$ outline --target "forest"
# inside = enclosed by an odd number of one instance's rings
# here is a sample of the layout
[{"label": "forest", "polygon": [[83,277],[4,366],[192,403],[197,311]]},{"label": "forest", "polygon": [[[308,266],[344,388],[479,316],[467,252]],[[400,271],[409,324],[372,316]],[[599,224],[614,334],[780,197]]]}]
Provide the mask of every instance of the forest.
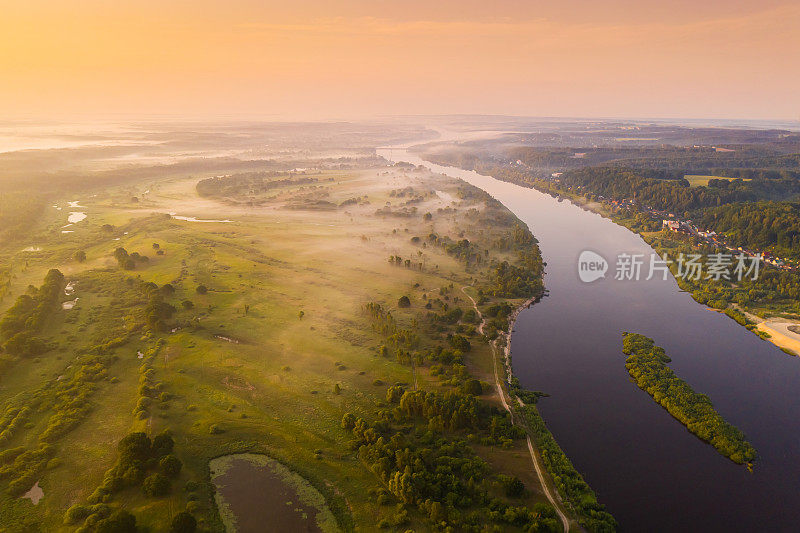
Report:
[{"label": "forest", "polygon": [[[583,147],[514,147],[507,150],[505,154],[510,161],[519,161],[534,169],[574,169],[586,167],[605,166],[633,169],[666,179],[680,179],[686,174],[710,174],[736,178],[771,179],[800,179],[800,155],[791,152],[798,147],[796,140],[769,145],[754,143],[741,143],[726,151],[718,151],[712,146],[689,146],[669,145],[626,147],[619,146]],[[575,153],[583,154],[576,158]]]},{"label": "forest", "polygon": [[713,446],[722,454],[738,464],[751,463],[756,459],[756,451],[741,431],[723,419],[721,415],[715,410],[709,397],[695,391],[684,381],[679,378],[667,365],[670,360],[663,348],[656,346],[654,340],[639,334],[625,332],[623,336],[623,353],[627,356],[625,365],[629,373],[639,387],[650,395],[675,418],[685,425],[692,433]]},{"label": "forest", "polygon": [[[352,433],[354,446],[360,460],[379,478],[385,487],[378,496],[379,503],[386,505],[397,501],[395,513],[378,524],[381,529],[402,526],[410,521],[406,506],[415,506],[433,531],[485,531],[488,524],[511,526],[532,532],[559,532],[560,528],[554,509],[547,504],[536,504],[531,508],[507,502],[525,494],[525,488],[519,479],[505,476],[492,476],[490,466],[475,454],[468,441],[480,435],[496,439],[504,434],[513,439],[521,439],[525,432],[509,423],[497,424],[498,417],[473,397],[453,392],[442,394],[434,392],[403,391],[391,387],[387,393],[387,400],[396,407],[379,411],[377,421],[370,423],[347,412],[342,419],[342,427]],[[503,488],[506,498],[493,497],[493,484]],[[418,418],[421,424],[404,430],[400,425]]]},{"label": "forest", "polygon": [[800,257],[800,203],[792,202],[756,202],[754,203],[736,203],[705,210],[696,221],[702,226],[710,228],[746,248],[769,251],[778,256],[796,258]]},{"label": "forest", "polygon": [[800,181],[792,179],[760,180],[745,181],[737,179],[730,182],[716,179],[713,187],[691,187],[685,179],[665,179],[652,177],[653,172],[647,173],[626,168],[599,166],[569,171],[563,174],[560,179],[562,186],[575,189],[580,188],[583,193],[615,200],[635,199],[636,202],[661,211],[670,211],[682,214],[736,202],[751,202],[764,199],[781,199],[800,194]]}]

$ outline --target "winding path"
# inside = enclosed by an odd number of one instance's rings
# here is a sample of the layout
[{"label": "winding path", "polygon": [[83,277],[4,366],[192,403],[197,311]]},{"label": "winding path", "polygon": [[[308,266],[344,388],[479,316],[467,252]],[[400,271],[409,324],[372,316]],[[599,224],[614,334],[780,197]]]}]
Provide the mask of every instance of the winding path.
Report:
[{"label": "winding path", "polygon": [[[569,531],[569,520],[564,512],[562,511],[560,502],[554,497],[552,492],[545,479],[544,474],[530,437],[526,432],[527,445],[536,472],[543,491],[548,500],[556,511],[562,524],[565,533]],[[492,358],[495,382],[499,398],[504,408],[511,416],[513,424],[514,415],[505,398],[505,393],[502,386],[497,367],[497,345],[495,340],[490,343],[492,350]],[[479,333],[484,334],[484,328],[486,320],[478,308],[477,304],[473,297],[466,291],[467,287],[462,287],[462,291],[471,301],[476,312],[481,320],[478,330]],[[517,397],[520,406],[525,404]]]}]

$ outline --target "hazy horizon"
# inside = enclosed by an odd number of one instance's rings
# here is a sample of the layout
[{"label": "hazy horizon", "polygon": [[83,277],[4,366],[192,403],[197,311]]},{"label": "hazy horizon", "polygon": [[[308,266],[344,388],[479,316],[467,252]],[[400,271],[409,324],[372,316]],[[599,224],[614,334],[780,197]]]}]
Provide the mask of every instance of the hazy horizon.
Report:
[{"label": "hazy horizon", "polygon": [[478,114],[541,117],[631,119],[638,117],[800,121],[799,89],[800,5],[780,0],[694,3],[682,0],[665,3],[618,0],[601,5],[575,0],[557,4],[506,0],[487,6],[479,2],[383,2],[349,1],[333,6],[314,0],[287,5],[246,0],[161,3],[147,0],[128,6],[89,0],[78,5],[63,0],[36,0],[9,6],[1,23],[0,61],[5,83],[0,86],[0,117],[39,117],[170,116],[205,120],[223,117],[286,120],[372,119],[400,115]]}]

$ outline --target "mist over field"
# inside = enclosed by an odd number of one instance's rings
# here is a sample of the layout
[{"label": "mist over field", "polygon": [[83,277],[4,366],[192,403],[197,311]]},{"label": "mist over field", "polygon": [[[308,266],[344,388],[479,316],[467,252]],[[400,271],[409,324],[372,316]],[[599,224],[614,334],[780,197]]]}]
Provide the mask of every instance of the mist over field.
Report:
[{"label": "mist over field", "polygon": [[190,0],[124,2],[32,0],[4,5],[0,25],[0,533],[524,532],[551,533],[795,531],[800,518],[800,210],[800,6],[785,0],[487,2],[427,2]]}]

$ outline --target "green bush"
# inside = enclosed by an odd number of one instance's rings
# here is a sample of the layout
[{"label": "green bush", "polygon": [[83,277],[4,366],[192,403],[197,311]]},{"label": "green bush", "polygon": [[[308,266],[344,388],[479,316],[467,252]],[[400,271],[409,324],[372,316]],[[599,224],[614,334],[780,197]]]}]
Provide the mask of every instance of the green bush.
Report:
[{"label": "green bush", "polygon": [[195,518],[189,513],[184,511],[177,514],[173,519],[170,528],[170,533],[194,533],[197,528],[197,523]]},{"label": "green bush", "polygon": [[159,467],[162,473],[168,477],[173,478],[177,477],[179,475],[183,465],[181,461],[175,456],[170,454],[163,457],[159,462]]},{"label": "green bush", "polygon": [[86,519],[91,513],[91,509],[86,506],[76,504],[70,507],[65,514],[65,518],[64,520],[66,524],[76,524]]},{"label": "green bush", "polygon": [[170,493],[170,482],[168,478],[162,474],[157,472],[145,478],[142,484],[142,489],[145,495],[152,497],[163,497]]},{"label": "green bush", "polygon": [[120,509],[113,512],[109,517],[99,521],[96,525],[95,530],[96,533],[137,533],[136,520],[134,516],[125,510]]}]

